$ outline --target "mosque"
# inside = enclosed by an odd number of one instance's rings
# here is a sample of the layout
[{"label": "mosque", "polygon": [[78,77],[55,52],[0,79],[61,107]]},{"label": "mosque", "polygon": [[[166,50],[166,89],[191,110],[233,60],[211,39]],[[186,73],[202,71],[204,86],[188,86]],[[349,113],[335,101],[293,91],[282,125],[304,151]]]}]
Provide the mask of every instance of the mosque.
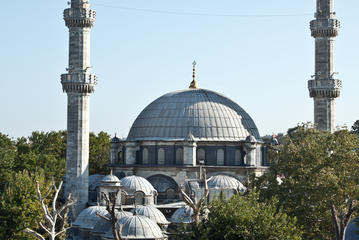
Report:
[{"label": "mosque", "polygon": [[[75,208],[71,210],[73,221],[72,239],[114,239],[110,224],[98,216],[98,213],[108,217],[102,192],[112,199],[117,196],[118,223],[122,225],[122,235],[124,239],[166,239],[170,236],[167,231],[168,225],[191,221],[192,210],[182,202],[179,187],[184,188],[189,196],[195,200],[200,197],[202,188],[201,175],[204,167],[208,175],[209,200],[221,195],[228,197],[244,191],[250,175],[261,176],[268,169],[267,150],[254,121],[242,107],[227,97],[214,91],[200,88],[196,80],[196,65],[194,61],[192,79],[188,88],[164,94],[151,103],[138,115],[125,139],[112,138],[111,143],[110,175],[88,175],[89,139],[89,100],[97,82],[96,76],[90,73],[90,32],[95,22],[96,14],[91,8],[88,0],[71,0],[71,7],[64,11],[65,24],[69,29],[69,65],[66,73],[61,75],[62,86],[68,97],[66,173],[64,195],[71,193],[77,201]],[[316,19],[311,22],[311,32],[316,41],[316,62],[314,79],[309,80],[308,85],[310,96],[314,98],[314,117],[319,129],[332,131],[334,124],[334,99],[340,95],[341,81],[333,78],[333,44],[340,25],[333,12],[333,0],[317,0],[317,8]]]}]

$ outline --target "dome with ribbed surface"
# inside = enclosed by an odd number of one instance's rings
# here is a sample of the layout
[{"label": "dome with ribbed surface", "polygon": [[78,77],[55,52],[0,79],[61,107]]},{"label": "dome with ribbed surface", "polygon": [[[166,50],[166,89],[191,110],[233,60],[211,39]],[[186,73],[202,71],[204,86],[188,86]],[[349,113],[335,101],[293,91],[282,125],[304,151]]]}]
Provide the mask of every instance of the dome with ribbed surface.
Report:
[{"label": "dome with ribbed surface", "polygon": [[136,211],[138,214],[139,215],[145,216],[149,218],[159,224],[169,224],[169,223],[163,213],[154,206],[150,205],[145,205],[147,206],[137,206],[136,209],[131,210],[131,212],[132,212]]},{"label": "dome with ribbed surface", "polygon": [[[92,232],[99,234],[104,234],[112,230],[112,226],[111,223],[106,220],[102,218],[100,218],[96,223],[91,231]],[[121,210],[116,213],[117,220],[118,219],[128,216],[130,216],[134,215],[130,212],[124,211]],[[110,214],[108,212],[105,216],[109,218],[110,218]]]},{"label": "dome with ribbed surface", "polygon": [[[121,235],[123,239],[164,239],[164,237],[160,228],[155,222],[147,217],[138,215],[134,215],[132,216],[127,216],[122,218],[117,221],[118,225],[122,224],[122,230]],[[114,238],[112,232],[113,231],[108,231],[104,236],[104,238],[108,239],[112,239]]]},{"label": "dome with ribbed surface", "polygon": [[102,206],[94,206],[86,208],[82,211],[81,212],[73,223],[72,225],[80,228],[87,229],[93,229],[97,223],[97,222],[101,220],[101,216],[100,218],[96,213],[98,213],[105,216],[106,215],[108,214],[107,210]]},{"label": "dome with ribbed surface", "polygon": [[174,223],[192,223],[193,221],[192,217],[193,215],[193,209],[187,205],[177,209],[173,214],[170,219],[171,222]]},{"label": "dome with ribbed surface", "polygon": [[241,192],[244,192],[246,188],[243,185],[240,181],[233,177],[228,176],[224,175],[216,175],[218,176],[213,176],[208,182],[208,188],[217,189],[237,189]]},{"label": "dome with ribbed surface", "polygon": [[177,91],[166,94],[157,99],[150,104],[142,111],[133,124],[128,135],[127,141],[148,140],[185,140],[190,132],[197,141],[232,141],[245,140],[247,136],[252,135],[259,140],[260,138],[258,130],[252,118],[237,104],[231,100],[220,94],[209,90],[201,89],[188,89]]},{"label": "dome with ribbed surface", "polygon": [[142,177],[133,175],[134,176],[128,176],[121,179],[121,184],[123,188],[123,192],[124,190],[128,195],[132,195],[136,192],[138,191],[142,191],[145,195],[151,195],[156,191],[149,181]]}]

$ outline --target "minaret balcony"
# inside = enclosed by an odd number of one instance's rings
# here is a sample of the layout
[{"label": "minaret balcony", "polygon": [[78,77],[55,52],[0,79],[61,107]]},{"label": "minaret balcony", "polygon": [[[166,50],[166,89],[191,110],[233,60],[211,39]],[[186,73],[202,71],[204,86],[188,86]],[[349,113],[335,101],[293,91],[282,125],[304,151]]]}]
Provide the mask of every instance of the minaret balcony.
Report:
[{"label": "minaret balcony", "polygon": [[340,26],[340,21],[336,19],[316,19],[318,20],[313,20],[310,22],[310,26],[311,32],[312,37],[336,37],[338,34]]},{"label": "minaret balcony", "polygon": [[95,75],[83,73],[72,73],[68,74],[62,74],[61,77],[61,81],[63,89],[64,92],[89,93],[90,93],[94,92],[94,88],[97,83],[97,78]]},{"label": "minaret balcony", "polygon": [[315,80],[313,79],[308,81],[308,88],[310,93],[310,97],[321,97],[336,98],[340,96],[340,90],[342,86],[342,81],[338,79],[325,79]]},{"label": "minaret balcony", "polygon": [[81,8],[69,8],[64,10],[63,16],[67,27],[81,27],[85,28],[85,27],[89,28],[93,26],[96,18],[96,13],[95,11],[91,9]]}]

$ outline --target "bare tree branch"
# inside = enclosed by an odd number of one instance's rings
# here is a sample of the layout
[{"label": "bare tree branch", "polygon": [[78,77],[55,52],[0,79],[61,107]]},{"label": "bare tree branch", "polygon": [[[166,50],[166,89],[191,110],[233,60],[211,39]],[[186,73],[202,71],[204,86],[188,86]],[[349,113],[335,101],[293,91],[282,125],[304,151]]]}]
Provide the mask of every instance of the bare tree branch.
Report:
[{"label": "bare tree branch", "polygon": [[41,235],[35,231],[31,229],[27,228],[23,230],[24,232],[34,236],[41,240],[45,240],[45,238]]},{"label": "bare tree branch", "polygon": [[[41,228],[48,234],[48,239],[53,240],[59,235],[65,232],[69,229],[65,227],[67,222],[68,210],[71,205],[75,204],[76,201],[71,199],[71,195],[70,193],[65,203],[61,207],[59,211],[56,210],[56,204],[59,193],[62,187],[63,181],[57,187],[53,178],[52,180],[52,186],[48,190],[43,198],[40,190],[39,181],[36,182],[36,188],[38,197],[43,213],[44,223],[40,222],[38,223]],[[55,192],[52,201],[52,205],[51,214],[48,207],[45,203],[46,199],[54,188]],[[37,232],[28,228],[23,231],[34,236],[36,236],[38,239],[43,240],[47,239]],[[56,232],[56,224],[58,218],[62,219],[61,228],[59,232]],[[61,215],[64,210],[63,216]]]}]

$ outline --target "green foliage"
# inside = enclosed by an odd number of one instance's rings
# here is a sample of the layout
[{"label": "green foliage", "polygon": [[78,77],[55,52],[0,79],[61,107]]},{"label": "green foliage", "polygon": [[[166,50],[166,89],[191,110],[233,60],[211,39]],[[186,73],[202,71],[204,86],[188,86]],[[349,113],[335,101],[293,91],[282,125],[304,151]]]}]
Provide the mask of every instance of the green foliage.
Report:
[{"label": "green foliage", "polygon": [[198,228],[192,226],[193,230],[192,233],[186,235],[183,239],[235,240],[235,239],[242,240],[301,240],[301,229],[297,225],[295,217],[290,217],[284,213],[281,208],[278,210],[276,200],[261,202],[258,201],[259,194],[254,191],[245,196],[235,195],[228,201],[222,200],[212,201],[209,206],[209,213],[208,220],[201,223]]},{"label": "green foliage", "polygon": [[[269,172],[253,183],[255,187],[263,189],[261,192],[261,200],[267,200],[274,197],[278,199],[280,205],[289,215],[297,217],[298,223],[304,227],[304,239],[332,239],[335,234],[334,225],[332,221],[331,208],[332,203],[340,212],[346,212],[348,209],[348,200],[356,197],[359,189],[359,160],[358,149],[359,141],[358,137],[345,130],[340,130],[332,134],[328,132],[319,131],[312,127],[307,125],[300,126],[288,136],[284,144],[272,148],[270,152],[270,158],[271,164]],[[278,178],[281,178],[282,184],[279,183]]]},{"label": "green foliage", "polygon": [[[34,131],[29,138],[22,137],[15,140],[11,139],[7,135],[0,133],[0,239],[35,239],[21,231],[27,227],[36,229],[37,224],[42,215],[40,206],[37,202],[35,186],[36,179],[40,180],[40,185],[45,189],[53,176],[58,184],[65,174],[66,152],[66,139],[67,135],[66,131],[60,131],[42,132]],[[101,132],[97,135],[90,133],[90,173],[109,173],[108,166],[110,159],[110,137],[107,133]]]},{"label": "green foliage", "polygon": [[102,132],[99,132],[97,136],[93,133],[90,133],[90,138],[89,140],[90,144],[89,165],[90,169],[89,170],[90,174],[96,174],[94,173],[103,174],[108,174],[109,170],[108,166],[110,161],[110,135],[106,133],[101,131]]},{"label": "green foliage", "polygon": [[29,239],[36,239],[21,231],[27,227],[37,229],[37,223],[41,218],[42,214],[40,205],[37,199],[36,186],[36,181],[39,181],[41,187],[43,192],[49,186],[42,174],[35,175],[25,171],[16,173],[15,172],[8,176],[7,183],[3,191],[0,192],[0,239],[22,240]]}]

